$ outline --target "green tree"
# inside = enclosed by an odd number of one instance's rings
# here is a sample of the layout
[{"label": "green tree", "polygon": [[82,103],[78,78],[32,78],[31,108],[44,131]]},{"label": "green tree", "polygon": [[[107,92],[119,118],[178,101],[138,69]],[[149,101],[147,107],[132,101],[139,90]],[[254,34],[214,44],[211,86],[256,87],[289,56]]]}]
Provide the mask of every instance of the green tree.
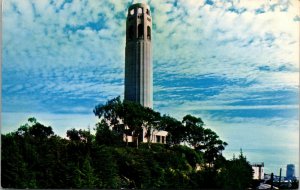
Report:
[{"label": "green tree", "polygon": [[124,110],[122,100],[121,102],[120,97],[118,97],[111,100],[107,101],[107,103],[103,105],[103,104],[96,105],[93,111],[96,116],[98,116],[99,119],[104,119],[108,121],[109,121],[111,126],[116,127],[120,124],[122,124],[119,122],[123,121],[124,114]]},{"label": "green tree", "polygon": [[118,169],[117,160],[114,156],[114,149],[110,147],[102,145],[103,146],[93,145],[93,150],[91,154],[92,161],[91,162],[94,169],[94,172],[97,178],[96,184],[96,188],[104,189],[102,188],[111,189],[115,189],[120,188],[121,181],[119,176],[118,173]]},{"label": "green tree", "polygon": [[204,152],[204,157],[210,165],[211,164],[219,157],[222,156],[222,152],[225,148],[226,145],[227,147],[227,143],[220,140],[218,135],[213,131],[210,129],[204,129],[204,138],[203,143],[199,145],[196,149],[205,151]]},{"label": "green tree", "polygon": [[185,140],[185,129],[181,122],[174,118],[166,115],[163,115],[160,121],[160,129],[167,131],[168,131],[167,143],[170,145],[172,145],[179,144]]},{"label": "green tree", "polygon": [[150,133],[153,129],[159,127],[158,123],[160,119],[160,113],[156,112],[149,108],[146,108],[139,104],[134,102],[129,101],[125,101],[121,102],[120,97],[108,101],[105,105],[101,104],[96,106],[94,110],[95,115],[101,119],[100,123],[97,124],[100,131],[102,130],[104,134],[111,135],[111,134],[107,132],[107,126],[110,126],[114,132],[118,134],[121,139],[124,134],[126,135],[126,143],[127,141],[127,135],[131,135],[136,143],[136,147],[138,148],[139,142],[142,140],[143,128],[147,131],[146,137],[150,143]]},{"label": "green tree", "polygon": [[114,130],[111,130],[108,124],[105,120],[101,120],[100,122],[96,124],[96,142],[100,145],[118,145],[122,144],[122,139],[123,135],[121,134],[120,134]]},{"label": "green tree", "polygon": [[242,150],[238,158],[234,158],[231,160],[227,161],[224,168],[221,169],[221,171],[218,176],[219,180],[219,182],[223,188],[228,189],[246,189],[250,187],[251,187],[252,178],[253,176],[253,172],[252,168],[250,164],[243,155]]},{"label": "green tree", "polygon": [[204,123],[201,118],[197,118],[191,115],[186,115],[185,117],[184,115],[182,122],[183,124],[185,129],[184,133],[185,139],[188,143],[196,149],[204,143],[204,127],[203,129]]},{"label": "green tree", "polygon": [[150,108],[146,107],[147,108],[143,109],[143,127],[146,131],[145,137],[147,138],[148,149],[149,147],[150,149],[151,135],[153,131],[154,130],[159,129],[159,123],[161,119],[160,113],[155,111]]},{"label": "green tree", "polygon": [[81,188],[86,188],[84,189],[90,188],[88,189],[96,188],[97,180],[97,178],[94,172],[94,170],[91,164],[91,160],[89,156],[87,156],[84,160],[83,165],[81,171],[82,175]]},{"label": "green tree", "polygon": [[[101,136],[106,139],[105,143],[110,142],[106,140],[108,140],[111,136],[117,136],[121,139],[123,139],[123,135],[126,135],[126,141],[128,133],[125,128],[124,121],[124,105],[122,101],[121,102],[120,97],[118,97],[113,99],[106,102],[106,104],[100,104],[96,106],[95,107],[93,111],[96,116],[100,119],[100,122],[96,124],[96,129],[100,136],[103,135],[110,135],[107,137]],[[115,133],[110,133],[105,129],[109,129],[110,127],[114,132]]]},{"label": "green tree", "polygon": [[74,128],[70,130],[67,130],[67,136],[71,141],[78,142],[86,143],[91,144],[92,140],[94,139],[93,134],[92,136],[89,130],[83,130],[81,129],[77,130]]},{"label": "green tree", "polygon": [[227,144],[227,143],[220,140],[218,135],[213,131],[210,129],[206,129],[203,127],[204,123],[201,118],[197,118],[193,116],[189,115],[186,115],[183,119],[182,123],[184,124],[185,128],[185,133],[186,141],[197,150],[201,151],[204,153],[204,157],[211,167],[213,163],[218,157],[222,156],[222,152]]},{"label": "green tree", "polygon": [[[239,158],[228,161],[222,156],[222,152],[227,144],[221,140],[217,134],[210,129],[205,128],[202,119],[187,114],[181,122],[167,115],[161,117],[160,113],[132,102],[121,101],[119,97],[109,101],[105,104],[96,106],[94,110],[95,115],[100,118],[100,122],[96,125],[96,135],[92,135],[90,130],[74,129],[67,130],[67,138],[62,138],[54,134],[51,128],[40,123],[34,118],[29,118],[27,123],[19,127],[17,131],[2,136],[2,147],[1,152],[2,174],[1,178],[3,187],[12,188],[109,188],[117,189],[122,188],[223,188],[243,189],[248,188],[252,178],[251,167],[242,153]],[[150,144],[150,134],[155,129],[168,131],[167,145],[163,144]],[[139,149],[129,146],[122,146],[124,134],[133,135]],[[140,138],[148,137],[148,143],[139,143]],[[187,142],[191,146],[181,146],[182,142]],[[146,136],[142,136],[142,130],[147,130]]]},{"label": "green tree", "polygon": [[48,138],[49,137],[54,134],[54,133],[51,127],[47,127],[37,122],[38,123],[34,123],[34,125],[32,125],[29,129],[29,134],[34,137],[38,139]]},{"label": "green tree", "polygon": [[76,142],[80,142],[81,138],[80,137],[79,131],[74,128],[70,130],[67,130],[66,135],[67,133],[67,137],[72,141]]},{"label": "green tree", "polygon": [[124,125],[128,127],[129,128],[129,132],[132,133],[133,138],[136,143],[136,147],[138,148],[139,142],[140,139],[141,141],[141,135],[143,131],[143,128],[142,128],[144,121],[145,108],[139,104],[129,101],[125,101],[123,102],[124,108]]},{"label": "green tree", "polygon": [[1,135],[2,144],[1,151],[1,183],[2,187],[7,188],[21,188],[19,189],[31,187],[29,188],[37,188],[36,181],[30,177],[35,174],[32,171],[28,170],[28,165],[24,159],[20,148],[20,144],[18,143],[24,143],[22,142],[18,142],[19,140],[14,133],[12,133],[5,135]]}]

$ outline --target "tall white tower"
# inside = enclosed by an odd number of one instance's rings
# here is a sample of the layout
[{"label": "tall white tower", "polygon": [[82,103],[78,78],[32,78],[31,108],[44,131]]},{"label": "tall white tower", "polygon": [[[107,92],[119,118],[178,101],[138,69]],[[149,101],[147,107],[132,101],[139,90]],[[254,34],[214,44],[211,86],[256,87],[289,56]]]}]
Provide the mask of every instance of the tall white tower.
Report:
[{"label": "tall white tower", "polygon": [[152,50],[151,40],[152,20],[149,6],[145,4],[141,3],[137,3],[130,6],[128,10],[128,13],[126,25],[126,37],[125,60],[125,100],[127,100],[139,103],[143,106],[153,108],[153,82],[152,59]]}]

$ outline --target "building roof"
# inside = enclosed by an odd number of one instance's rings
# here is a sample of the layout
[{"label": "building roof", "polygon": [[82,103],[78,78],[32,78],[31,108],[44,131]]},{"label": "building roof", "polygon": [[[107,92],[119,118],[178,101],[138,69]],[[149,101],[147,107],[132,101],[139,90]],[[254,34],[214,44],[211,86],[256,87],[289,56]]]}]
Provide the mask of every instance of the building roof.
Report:
[{"label": "building roof", "polygon": [[168,132],[166,131],[159,131],[155,133],[153,133],[154,135],[163,136],[167,136],[168,134]]}]

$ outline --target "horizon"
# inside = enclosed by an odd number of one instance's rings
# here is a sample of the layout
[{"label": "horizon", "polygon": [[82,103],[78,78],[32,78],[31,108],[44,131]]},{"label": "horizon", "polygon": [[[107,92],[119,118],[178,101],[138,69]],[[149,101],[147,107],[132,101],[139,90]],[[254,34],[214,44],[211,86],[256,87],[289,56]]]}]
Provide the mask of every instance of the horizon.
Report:
[{"label": "horizon", "polygon": [[[191,114],[202,118],[207,128],[214,130],[228,145],[223,153],[227,159],[231,159],[233,154],[238,155],[240,147],[249,162],[264,162],[266,173],[279,173],[280,166],[285,173],[287,163],[296,165],[296,176],[299,176],[299,25],[300,17],[298,11],[299,1],[276,1],[262,2],[205,0],[185,2],[181,1],[147,1],[151,9],[153,21],[152,37],[153,65],[153,97],[154,109],[162,114],[168,114],[180,121],[185,114]],[[118,96],[124,97],[125,45],[125,36],[127,8],[136,1],[119,2],[111,1],[30,1],[7,0],[3,2],[2,92],[2,122],[1,133],[13,132],[30,117],[35,117],[40,123],[51,126],[57,135],[65,135],[66,130],[73,128],[93,128],[97,120],[92,111],[96,105]]]}]

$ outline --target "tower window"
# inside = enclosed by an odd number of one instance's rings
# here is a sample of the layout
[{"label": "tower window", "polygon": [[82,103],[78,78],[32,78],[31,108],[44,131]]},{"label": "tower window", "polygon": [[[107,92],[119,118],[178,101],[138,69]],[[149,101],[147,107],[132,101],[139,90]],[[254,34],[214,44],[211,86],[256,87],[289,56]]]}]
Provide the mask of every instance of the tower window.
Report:
[{"label": "tower window", "polygon": [[138,12],[136,13],[141,14],[143,13],[143,9],[142,8],[138,8]]},{"label": "tower window", "polygon": [[150,17],[150,13],[149,9],[146,9],[146,15],[147,13]]},{"label": "tower window", "polygon": [[130,10],[130,15],[133,15],[134,13],[134,9]]},{"label": "tower window", "polygon": [[151,30],[150,26],[147,26],[147,39],[151,40]]},{"label": "tower window", "polygon": [[144,38],[144,32],[143,28],[144,28],[143,24],[139,24],[138,27],[138,38]]},{"label": "tower window", "polygon": [[135,34],[134,27],[132,26],[130,26],[128,30],[128,35],[129,39],[134,39]]}]

